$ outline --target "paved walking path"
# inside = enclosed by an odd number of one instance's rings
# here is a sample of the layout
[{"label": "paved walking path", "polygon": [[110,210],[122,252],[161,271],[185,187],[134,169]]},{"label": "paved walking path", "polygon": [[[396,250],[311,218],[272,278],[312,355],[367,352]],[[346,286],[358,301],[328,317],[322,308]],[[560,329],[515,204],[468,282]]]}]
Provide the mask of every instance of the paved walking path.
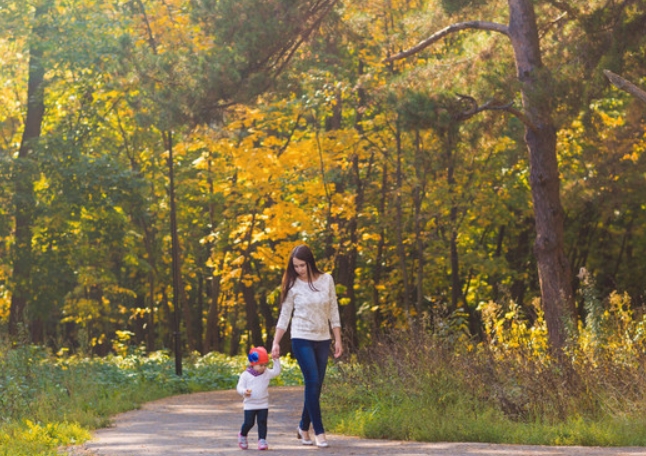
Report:
[{"label": "paved walking path", "polygon": [[[252,429],[249,435],[249,449],[245,453],[237,447],[237,434],[242,423],[242,400],[235,390],[228,390],[176,396],[145,404],[141,409],[115,416],[113,427],[96,431],[92,440],[69,454],[77,455],[120,456],[183,456],[204,455],[215,456],[256,454],[257,428]],[[365,456],[380,455],[403,456],[594,456],[646,456],[646,448],[559,447],[465,443],[422,443],[361,439],[353,437],[328,434],[329,448],[325,449],[301,445],[294,435],[302,402],[302,388],[297,387],[270,388],[269,443],[269,455],[301,456],[309,454],[323,456]]]}]

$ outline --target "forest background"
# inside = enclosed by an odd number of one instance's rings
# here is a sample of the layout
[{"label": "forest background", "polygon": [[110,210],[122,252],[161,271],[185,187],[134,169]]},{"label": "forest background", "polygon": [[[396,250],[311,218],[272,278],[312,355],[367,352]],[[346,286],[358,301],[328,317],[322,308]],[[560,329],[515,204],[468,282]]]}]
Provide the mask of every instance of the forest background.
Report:
[{"label": "forest background", "polygon": [[[347,355],[331,367],[323,399],[330,430],[380,438],[592,445],[646,445],[643,392],[646,388],[645,249],[646,136],[644,99],[610,85],[607,70],[646,88],[646,1],[480,0],[0,0],[0,416],[0,455],[57,454],[59,445],[89,439],[88,430],[107,424],[109,416],[147,400],[171,394],[231,387],[244,363],[242,355],[250,345],[270,345],[279,309],[280,280],[292,247],[304,241],[313,248],[320,269],[332,273],[337,287]],[[286,356],[283,384],[299,383],[296,364]]]},{"label": "forest background", "polygon": [[[483,314],[512,315],[527,327],[547,331],[541,297],[548,278],[540,267],[541,238],[536,189],[544,179],[557,189],[552,242],[563,269],[560,309],[574,317],[563,329],[573,335],[592,311],[583,301],[583,280],[610,309],[613,295],[637,322],[643,314],[646,240],[644,103],[610,85],[602,70],[610,70],[644,87],[646,60],[646,3],[635,0],[622,2],[502,1],[196,1],[4,0],[0,4],[0,318],[2,333],[16,344],[35,343],[66,352],[106,355],[126,330],[131,342],[150,351],[173,348],[178,333],[182,352],[238,354],[250,345],[269,345],[278,313],[279,283],[290,251],[298,241],[311,245],[322,269],[332,273],[336,281],[347,347],[351,352],[368,345],[389,328],[423,327],[436,334],[463,335],[479,342],[495,335]],[[509,23],[520,5],[532,10],[513,30],[536,35],[540,61],[532,78],[542,84],[530,95],[507,31],[491,25]],[[533,175],[527,137],[544,123],[553,132],[555,176]],[[402,59],[389,58],[444,29],[440,37]],[[532,112],[532,99],[540,101],[542,113]]]}]

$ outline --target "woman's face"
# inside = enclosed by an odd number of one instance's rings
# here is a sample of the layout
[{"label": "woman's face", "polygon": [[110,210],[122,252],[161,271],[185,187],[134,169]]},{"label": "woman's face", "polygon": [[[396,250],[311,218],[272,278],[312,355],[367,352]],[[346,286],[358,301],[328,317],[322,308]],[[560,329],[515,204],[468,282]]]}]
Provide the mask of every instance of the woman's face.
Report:
[{"label": "woman's face", "polygon": [[293,259],[293,264],[295,271],[299,277],[300,278],[304,280],[307,280],[308,270],[307,262],[306,262],[295,257]]}]

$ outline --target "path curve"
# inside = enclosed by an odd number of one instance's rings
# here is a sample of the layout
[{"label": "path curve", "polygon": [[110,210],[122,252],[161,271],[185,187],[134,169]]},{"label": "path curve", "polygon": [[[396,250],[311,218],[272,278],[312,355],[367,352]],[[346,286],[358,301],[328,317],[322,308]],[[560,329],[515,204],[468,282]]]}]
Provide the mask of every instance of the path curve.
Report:
[{"label": "path curve", "polygon": [[[114,416],[113,427],[94,431],[92,440],[68,453],[74,455],[118,456],[182,456],[205,455],[211,456],[242,455],[237,445],[237,434],[242,422],[242,401],[235,389],[176,396],[144,404],[141,409]],[[268,440],[270,448],[269,454],[291,456],[314,454],[329,456],[366,456],[379,455],[402,456],[584,456],[646,456],[646,448],[640,447],[606,448],[592,447],[562,447],[468,443],[424,443],[361,439],[353,437],[328,434],[330,448],[324,449],[303,446],[294,436],[302,401],[302,387],[271,387],[270,392],[270,407]],[[249,450],[256,451],[257,427],[249,433]]]}]

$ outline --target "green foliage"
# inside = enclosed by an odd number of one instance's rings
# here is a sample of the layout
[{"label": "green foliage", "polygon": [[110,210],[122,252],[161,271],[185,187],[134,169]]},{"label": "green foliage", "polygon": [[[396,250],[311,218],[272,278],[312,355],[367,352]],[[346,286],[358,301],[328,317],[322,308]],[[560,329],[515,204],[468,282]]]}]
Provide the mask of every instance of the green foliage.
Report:
[{"label": "green foliage", "polygon": [[449,101],[446,97],[436,96],[432,96],[426,93],[417,91],[407,90],[403,96],[397,98],[397,111],[400,117],[403,128],[407,130],[413,130],[417,129],[422,130],[433,129],[437,131],[446,131],[451,125],[457,122],[453,119]]},{"label": "green foliage", "polygon": [[441,3],[443,10],[449,14],[457,13],[469,7],[476,7],[485,4],[485,0],[441,0]]}]

